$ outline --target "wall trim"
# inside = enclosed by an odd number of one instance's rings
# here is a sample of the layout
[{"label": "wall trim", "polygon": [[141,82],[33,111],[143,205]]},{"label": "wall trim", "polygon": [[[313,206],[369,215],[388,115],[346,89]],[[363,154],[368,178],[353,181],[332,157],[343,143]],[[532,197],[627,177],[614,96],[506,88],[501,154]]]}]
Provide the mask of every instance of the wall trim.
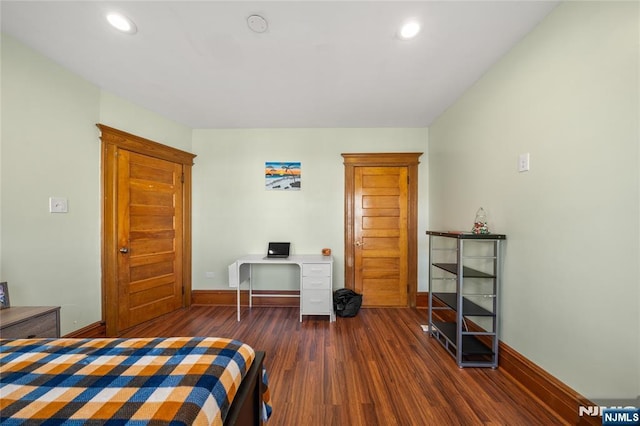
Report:
[{"label": "wall trim", "polygon": [[65,335],[64,338],[97,338],[106,336],[106,327],[104,322],[95,322]]},{"label": "wall trim", "polygon": [[[281,307],[299,307],[300,303],[298,298],[294,297],[278,297],[278,295],[299,296],[300,291],[268,290],[262,290],[258,291],[253,291],[254,295],[259,295],[260,297],[254,297],[252,305],[255,306]],[[199,305],[232,306],[236,306],[236,290],[192,290],[192,304]],[[248,290],[240,290],[241,306],[249,306]]]},{"label": "wall trim", "polygon": [[579,416],[579,406],[593,406],[597,405],[574,390],[506,344],[499,341],[499,367],[524,389],[564,420],[573,425],[602,425],[602,419],[598,416]]}]

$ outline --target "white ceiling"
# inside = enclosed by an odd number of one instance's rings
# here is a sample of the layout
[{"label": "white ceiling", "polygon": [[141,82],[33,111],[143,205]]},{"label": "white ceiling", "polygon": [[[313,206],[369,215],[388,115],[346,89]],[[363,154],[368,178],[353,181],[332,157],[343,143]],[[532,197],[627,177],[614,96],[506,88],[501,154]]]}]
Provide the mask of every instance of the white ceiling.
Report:
[{"label": "white ceiling", "polygon": [[[557,5],[559,1],[385,1],[231,1],[136,1],[120,2],[98,1],[1,1],[1,31],[10,35],[100,87],[169,118],[193,128],[380,127],[426,127],[444,111],[494,63],[529,32]],[[119,33],[107,24],[104,15],[109,11],[121,11],[137,24],[138,34],[132,35]],[[397,28],[409,18],[418,19],[423,29],[415,39],[403,42],[396,37]],[[268,21],[268,30],[260,35],[249,30],[246,17],[258,13]]]}]

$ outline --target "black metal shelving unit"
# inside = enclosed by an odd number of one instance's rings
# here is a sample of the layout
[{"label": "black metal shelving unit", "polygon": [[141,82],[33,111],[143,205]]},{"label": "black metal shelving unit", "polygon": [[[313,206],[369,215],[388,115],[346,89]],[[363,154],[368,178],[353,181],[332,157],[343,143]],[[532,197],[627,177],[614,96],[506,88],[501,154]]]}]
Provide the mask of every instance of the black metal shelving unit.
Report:
[{"label": "black metal shelving unit", "polygon": [[[501,285],[502,263],[502,243],[507,237],[503,234],[477,234],[457,232],[426,231],[429,238],[429,266],[428,329],[431,336],[435,337],[454,358],[459,367],[498,367],[498,290]],[[473,292],[469,291],[472,286]]]}]

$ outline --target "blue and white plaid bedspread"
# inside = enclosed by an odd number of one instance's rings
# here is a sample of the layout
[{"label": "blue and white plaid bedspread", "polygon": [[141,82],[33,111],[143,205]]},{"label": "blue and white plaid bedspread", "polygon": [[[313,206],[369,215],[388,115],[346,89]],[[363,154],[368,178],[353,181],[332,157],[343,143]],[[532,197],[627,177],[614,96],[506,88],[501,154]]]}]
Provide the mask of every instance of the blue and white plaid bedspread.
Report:
[{"label": "blue and white plaid bedspread", "polygon": [[[50,424],[113,424],[146,425],[150,424],[221,425],[244,377],[255,357],[255,351],[249,346],[233,339],[194,337],[176,337],[172,338],[94,339],[38,339],[0,340],[0,423],[8,425],[41,423]],[[270,413],[269,393],[267,387],[264,402]]]}]

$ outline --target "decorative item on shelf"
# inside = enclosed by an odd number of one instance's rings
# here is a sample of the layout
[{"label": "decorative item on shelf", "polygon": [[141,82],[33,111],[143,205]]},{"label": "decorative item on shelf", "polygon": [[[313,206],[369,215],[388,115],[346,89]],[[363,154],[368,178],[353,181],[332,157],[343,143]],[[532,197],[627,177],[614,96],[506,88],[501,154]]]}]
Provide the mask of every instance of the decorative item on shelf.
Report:
[{"label": "decorative item on shelf", "polygon": [[322,251],[322,255],[325,256],[330,256],[331,254],[331,249],[329,248],[323,248]]},{"label": "decorative item on shelf", "polygon": [[487,219],[486,213],[481,206],[477,211],[475,217],[474,224],[472,230],[473,234],[491,234],[488,228]]}]

